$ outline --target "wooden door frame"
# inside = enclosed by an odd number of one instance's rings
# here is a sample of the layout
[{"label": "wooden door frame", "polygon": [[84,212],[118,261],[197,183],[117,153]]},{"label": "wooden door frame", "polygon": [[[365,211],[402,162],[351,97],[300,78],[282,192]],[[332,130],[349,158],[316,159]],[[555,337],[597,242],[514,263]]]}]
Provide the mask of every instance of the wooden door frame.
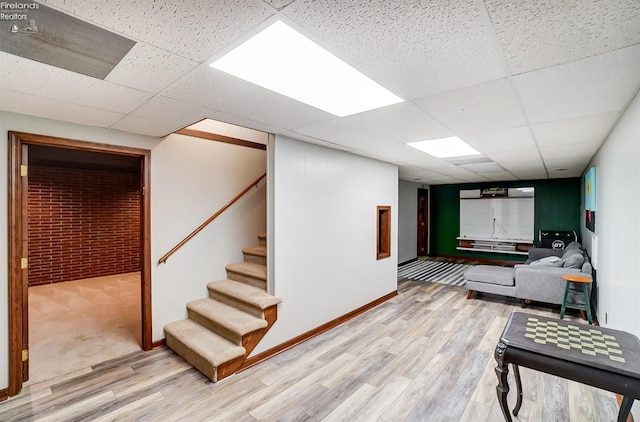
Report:
[{"label": "wooden door frame", "polygon": [[[417,250],[417,256],[424,256],[428,255],[429,251],[429,190],[425,188],[417,188],[417,195],[417,242],[416,246]],[[425,210],[426,217],[424,222],[421,219],[422,218],[421,211]],[[421,253],[421,246],[425,246],[425,253]],[[421,206],[421,198],[424,197],[425,203]],[[421,235],[422,230],[426,231],[423,238]],[[419,243],[422,237],[423,244]],[[424,223],[424,228],[420,224]]]},{"label": "wooden door frame", "polygon": [[37,145],[120,155],[139,157],[141,162],[140,178],[142,199],[140,217],[141,221],[140,234],[142,346],[144,351],[152,349],[151,274],[150,211],[150,150],[40,135],[9,131],[8,190],[8,231],[8,300],[9,322],[9,396],[17,395],[21,391],[23,382],[22,367],[22,345],[24,324],[23,313],[28,293],[22,285],[22,275],[21,262],[24,237],[23,226],[27,220],[26,209],[21,205],[23,198],[27,193],[23,192],[21,176],[22,145]]}]

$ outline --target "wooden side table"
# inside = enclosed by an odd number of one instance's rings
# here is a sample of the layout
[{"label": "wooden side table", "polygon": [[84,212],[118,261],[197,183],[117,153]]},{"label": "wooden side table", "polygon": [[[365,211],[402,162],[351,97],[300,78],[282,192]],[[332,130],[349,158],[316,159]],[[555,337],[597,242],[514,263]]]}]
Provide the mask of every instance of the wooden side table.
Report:
[{"label": "wooden side table", "polygon": [[[566,284],[560,317],[560,319],[563,319],[565,312],[567,308],[582,310],[586,311],[587,317],[589,324],[593,324],[593,321],[591,313],[590,298],[589,290],[592,282],[592,278],[574,274],[567,274],[561,276],[567,282]],[[584,299],[584,304],[573,302],[568,302],[568,298],[569,292],[582,295]],[[577,287],[571,286],[573,284],[579,285]]]}]

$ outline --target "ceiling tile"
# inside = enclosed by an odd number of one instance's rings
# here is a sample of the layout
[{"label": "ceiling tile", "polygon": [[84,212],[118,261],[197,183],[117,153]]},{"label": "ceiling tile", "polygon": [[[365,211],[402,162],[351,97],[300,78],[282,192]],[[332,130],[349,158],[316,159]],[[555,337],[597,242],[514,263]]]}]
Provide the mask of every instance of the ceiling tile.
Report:
[{"label": "ceiling tile", "polygon": [[540,155],[540,154],[536,148],[531,148],[527,149],[524,149],[508,151],[499,151],[488,153],[488,156],[507,170],[512,173],[517,174],[514,172],[535,172],[544,175],[545,179],[547,176],[544,164]]},{"label": "ceiling tile", "polygon": [[496,172],[482,173],[481,175],[492,181],[497,181],[518,180],[519,178],[509,172],[503,171],[501,172]]},{"label": "ceiling tile", "polygon": [[294,0],[264,0],[265,3],[269,4],[269,5],[277,10],[280,10],[292,3],[293,3]]},{"label": "ceiling tile", "polygon": [[572,169],[563,169],[557,170],[553,169],[549,170],[550,178],[568,178],[581,177],[582,174],[586,165],[578,166]]},{"label": "ceiling tile", "polygon": [[[565,174],[573,174],[576,172],[581,173],[589,162],[591,157],[579,156],[581,157],[571,157],[553,158],[545,159],[545,164],[548,170],[550,177],[572,177]],[[559,169],[565,169],[560,172]],[[561,174],[563,176],[557,176]]]},{"label": "ceiling tile", "polygon": [[535,143],[528,127],[524,126],[520,126],[501,130],[462,136],[462,139],[469,143],[473,147],[482,153],[487,154],[493,152],[529,149],[535,148]]},{"label": "ceiling tile", "polygon": [[539,123],[612,112],[621,112],[640,86],[640,44],[634,46],[570,63],[517,76],[514,78],[531,123]]},{"label": "ceiling tile", "polygon": [[526,120],[521,110],[521,106],[510,82],[506,79],[499,80],[417,100],[418,105],[449,128],[460,134],[481,132],[526,124]]},{"label": "ceiling tile", "polygon": [[543,170],[510,170],[510,172],[521,180],[528,180],[547,179],[548,177],[546,172],[543,168]]},{"label": "ceiling tile", "polygon": [[545,170],[543,162],[541,158],[525,161],[503,161],[500,165],[510,172],[521,171],[541,171],[544,173]]},{"label": "ceiling tile", "polygon": [[36,96],[2,88],[0,88],[0,110],[4,110],[16,113],[46,118],[85,125],[103,127],[109,127],[120,119],[125,115],[110,111],[67,103],[60,101]]},{"label": "ceiling tile", "polygon": [[388,157],[395,162],[399,162],[417,165],[427,168],[435,168],[446,167],[448,168],[452,165],[442,160],[408,146],[404,143],[388,142],[379,142],[381,143],[368,144],[367,149],[379,155]]},{"label": "ceiling tile", "polygon": [[461,178],[464,183],[475,183],[486,182],[491,181],[491,180],[483,175],[479,175],[474,173],[471,173],[470,175],[462,177]]},{"label": "ceiling tile", "polygon": [[231,115],[257,122],[262,122],[274,128],[273,133],[282,133],[287,130],[308,126],[321,121],[337,117],[302,103],[214,69],[205,64],[190,73],[167,89],[163,91],[162,95],[184,102],[193,104]]},{"label": "ceiling tile", "polygon": [[345,117],[344,120],[373,130],[380,136],[387,139],[405,143],[438,138],[452,136],[453,132],[445,127],[421,110],[411,102],[406,102]]},{"label": "ceiling tile", "polygon": [[344,151],[354,151],[354,148],[342,145],[332,142],[325,141],[320,139],[298,133],[290,131],[288,131],[281,134],[291,138],[299,140],[305,142],[327,147],[329,148],[336,149]]},{"label": "ceiling tile", "polygon": [[151,94],[105,81],[58,68],[5,53],[0,53],[0,78],[4,87],[9,87],[13,90],[37,96],[58,100],[67,103],[82,105],[122,113],[129,113],[150,98]]},{"label": "ceiling tile", "polygon": [[504,172],[504,170],[498,163],[494,162],[490,162],[488,163],[475,163],[462,165],[460,166],[464,168],[475,173],[479,173],[484,175],[485,173],[489,173]]},{"label": "ceiling tile", "polygon": [[513,74],[517,74],[579,59],[640,43],[640,2],[633,0],[602,1],[598,0],[565,1],[561,0],[484,0],[497,36]]},{"label": "ceiling tile", "polygon": [[299,0],[284,9],[284,14],[291,19],[311,38],[349,62],[354,67],[406,100],[420,98],[429,95],[504,77],[505,72],[481,11],[474,0],[461,0],[453,2],[447,0],[394,2],[385,0],[337,2],[330,0]]},{"label": "ceiling tile", "polygon": [[183,58],[145,43],[137,43],[106,78],[107,81],[149,92],[156,93],[163,89],[198,65],[198,63]]},{"label": "ceiling tile", "polygon": [[444,174],[430,171],[422,168],[404,165],[399,165],[399,176],[405,180],[410,180],[415,181],[416,178],[420,178],[422,182],[433,184],[462,183],[463,180]]},{"label": "ceiling tile", "polygon": [[159,47],[185,58],[199,62],[206,60],[275,13],[275,10],[262,1],[248,0],[219,0],[208,2],[158,2],[154,1],[136,2],[129,0],[112,0],[102,8],[92,1],[47,0],[46,3],[82,19],[90,21],[124,35]]},{"label": "ceiling tile", "polygon": [[549,162],[551,160],[567,158],[586,158],[590,159],[596,152],[602,143],[601,141],[597,141],[593,142],[587,142],[567,144],[557,145],[546,145],[540,147],[540,151],[545,162]]},{"label": "ceiling tile", "polygon": [[532,128],[536,138],[537,143],[542,146],[551,145],[570,144],[584,142],[598,141],[603,142],[617,121],[620,115],[618,112],[614,112],[591,116],[533,125]]},{"label": "ceiling tile", "polygon": [[293,132],[330,142],[339,144],[357,149],[367,149],[370,145],[380,143],[375,140],[376,134],[369,130],[360,126],[344,121],[344,119],[335,119],[302,128],[298,128]]},{"label": "ceiling tile", "polygon": [[111,127],[115,129],[133,133],[157,137],[163,136],[173,131],[171,130],[167,130],[163,127],[158,125],[156,120],[152,119],[148,119],[131,115],[127,115]]},{"label": "ceiling tile", "polygon": [[207,109],[197,106],[180,102],[166,97],[156,96],[148,101],[128,116],[113,126],[116,129],[124,130],[154,136],[159,136],[166,135],[180,129],[186,125],[203,119],[207,114]]}]

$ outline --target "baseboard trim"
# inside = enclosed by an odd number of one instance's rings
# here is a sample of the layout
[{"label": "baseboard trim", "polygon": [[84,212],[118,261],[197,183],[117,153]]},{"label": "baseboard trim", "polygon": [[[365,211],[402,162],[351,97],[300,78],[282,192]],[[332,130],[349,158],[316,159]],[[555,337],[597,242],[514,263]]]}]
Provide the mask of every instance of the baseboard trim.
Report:
[{"label": "baseboard trim", "polygon": [[[618,406],[621,406],[623,398],[621,395],[616,393],[616,399],[618,403]],[[626,422],[634,422],[634,418],[632,414],[629,414],[629,415]]]},{"label": "baseboard trim", "polygon": [[266,360],[291,348],[327,331],[381,304],[398,295],[398,291],[394,291],[369,303],[346,314],[293,338],[279,345],[246,359],[237,372],[240,372]]},{"label": "baseboard trim", "polygon": [[399,266],[411,263],[412,262],[414,262],[418,260],[418,258],[414,258],[400,263],[397,265]]},{"label": "baseboard trim", "polygon": [[161,339],[151,343],[151,350],[153,350],[166,347],[166,339],[164,338]]},{"label": "baseboard trim", "polygon": [[4,402],[4,401],[8,400],[9,396],[9,392],[8,388],[6,388],[1,390],[0,391],[0,402]]}]

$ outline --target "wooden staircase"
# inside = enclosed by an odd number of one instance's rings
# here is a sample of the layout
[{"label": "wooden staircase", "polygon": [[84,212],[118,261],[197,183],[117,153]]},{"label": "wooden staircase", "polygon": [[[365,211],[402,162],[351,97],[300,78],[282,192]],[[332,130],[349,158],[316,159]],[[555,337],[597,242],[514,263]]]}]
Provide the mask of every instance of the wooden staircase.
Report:
[{"label": "wooden staircase", "polygon": [[167,324],[164,328],[166,345],[214,382],[218,381],[236,372],[244,361],[277,319],[277,304],[283,300],[266,292],[267,269],[266,264],[266,233],[258,234],[259,245],[243,248],[244,262],[226,265],[227,279],[207,283],[209,297],[187,303],[188,319]]}]

